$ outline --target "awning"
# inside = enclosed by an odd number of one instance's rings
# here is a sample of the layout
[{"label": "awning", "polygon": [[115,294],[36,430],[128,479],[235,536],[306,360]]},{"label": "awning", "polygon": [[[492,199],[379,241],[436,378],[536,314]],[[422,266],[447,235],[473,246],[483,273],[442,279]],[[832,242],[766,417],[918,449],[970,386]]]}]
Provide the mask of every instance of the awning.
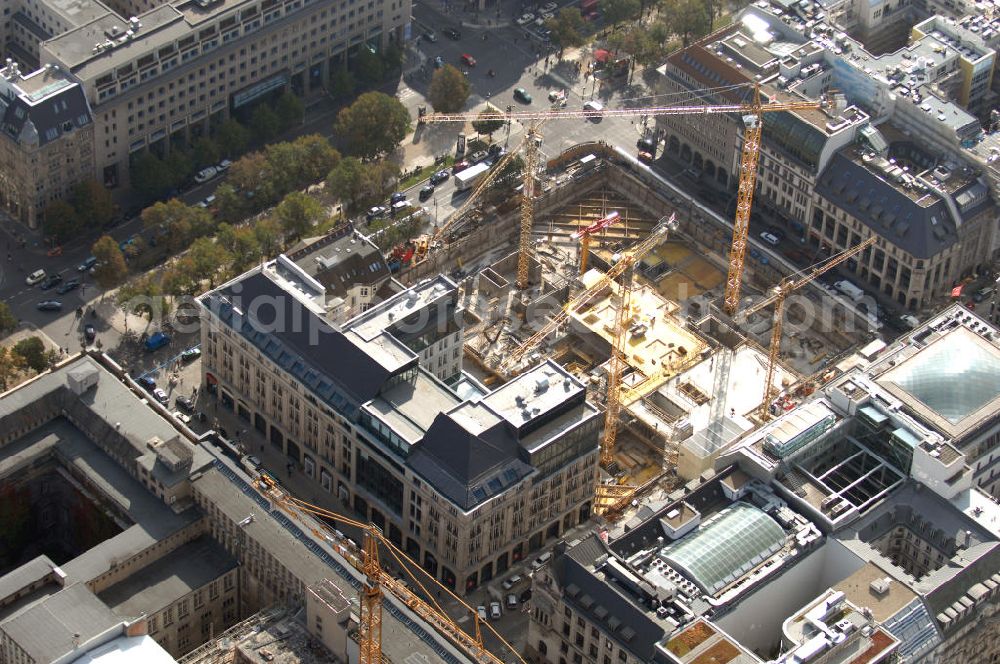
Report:
[{"label": "awning", "polygon": [[211,385],[218,384],[218,380],[217,379],[213,374],[206,372],[206,380],[207,384]]},{"label": "awning", "polygon": [[593,53],[593,58],[598,62],[602,63],[606,62],[611,58],[611,54],[608,50],[602,49],[596,49]]}]

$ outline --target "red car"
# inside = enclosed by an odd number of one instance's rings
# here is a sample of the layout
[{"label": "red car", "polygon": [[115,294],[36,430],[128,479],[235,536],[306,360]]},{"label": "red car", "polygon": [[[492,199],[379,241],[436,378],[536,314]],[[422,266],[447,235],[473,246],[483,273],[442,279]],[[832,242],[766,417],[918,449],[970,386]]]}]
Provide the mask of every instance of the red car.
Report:
[{"label": "red car", "polygon": [[468,162],[463,160],[455,163],[452,168],[452,175],[456,174],[469,167],[470,165]]},{"label": "red car", "polygon": [[461,61],[466,65],[470,67],[475,67],[477,63],[476,59],[472,56],[468,54],[461,54]]}]

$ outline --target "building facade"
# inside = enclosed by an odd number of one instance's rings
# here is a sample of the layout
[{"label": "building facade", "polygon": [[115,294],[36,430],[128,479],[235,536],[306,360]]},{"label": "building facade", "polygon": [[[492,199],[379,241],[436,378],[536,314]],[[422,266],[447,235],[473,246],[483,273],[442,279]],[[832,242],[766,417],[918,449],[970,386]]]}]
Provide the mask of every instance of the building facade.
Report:
[{"label": "building facade", "polygon": [[557,365],[548,361],[495,390],[487,390],[462,374],[463,318],[454,284],[444,276],[426,280],[377,304],[337,328],[329,323],[323,288],[283,257],[201,297],[205,389],[263,434],[324,491],[382,529],[388,538],[448,586],[469,591],[589,517],[597,465],[598,410],[587,402],[585,386]]},{"label": "building facade", "polygon": [[[20,86],[53,68],[84,92],[92,131],[86,163],[36,158],[39,181],[46,183],[45,200],[56,198],[63,182],[73,182],[80,173],[111,188],[128,187],[130,158],[137,152],[151,148],[165,154],[170,148],[171,138],[189,139],[202,134],[240,108],[287,89],[304,96],[323,87],[331,72],[347,62],[358,48],[379,49],[401,40],[411,12],[408,0],[374,0],[364,3],[325,4],[310,0],[249,0],[241,2],[193,0],[157,5],[147,2],[125,3],[110,9],[97,1],[81,8],[63,0],[30,2],[9,23],[28,27],[32,37],[17,41],[18,30],[10,30],[5,43],[22,67],[7,75],[8,85]],[[18,161],[29,161],[37,146],[29,136],[7,134],[0,140],[14,143],[0,151],[3,172],[19,172]],[[16,203],[7,197],[7,209],[33,228],[38,222],[39,196],[23,194]],[[32,67],[40,67],[39,72],[21,75]]]}]

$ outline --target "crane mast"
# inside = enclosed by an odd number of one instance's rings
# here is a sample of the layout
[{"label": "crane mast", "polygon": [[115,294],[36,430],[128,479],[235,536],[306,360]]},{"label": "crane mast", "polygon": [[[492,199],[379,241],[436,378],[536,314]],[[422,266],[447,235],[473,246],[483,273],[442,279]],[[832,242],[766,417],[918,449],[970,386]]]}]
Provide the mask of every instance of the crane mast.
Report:
[{"label": "crane mast", "polygon": [[621,379],[626,365],[624,344],[627,338],[626,330],[630,314],[632,271],[636,262],[632,261],[632,267],[622,279],[620,303],[615,315],[607,384],[605,424],[601,446],[600,462],[605,468],[612,464],[614,447],[616,440],[618,420],[621,408]]}]

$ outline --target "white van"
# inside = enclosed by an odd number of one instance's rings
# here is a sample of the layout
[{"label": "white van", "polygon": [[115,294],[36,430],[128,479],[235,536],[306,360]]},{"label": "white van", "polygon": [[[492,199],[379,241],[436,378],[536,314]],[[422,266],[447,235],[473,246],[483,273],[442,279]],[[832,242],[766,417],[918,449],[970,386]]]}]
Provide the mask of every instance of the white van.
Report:
[{"label": "white van", "polygon": [[33,286],[41,282],[46,277],[46,273],[44,269],[39,269],[27,275],[26,282],[27,286]]},{"label": "white van", "polygon": [[848,280],[841,280],[834,283],[836,290],[849,298],[854,302],[858,302],[865,297],[865,291]]},{"label": "white van", "polygon": [[603,114],[603,105],[598,101],[591,100],[584,103],[583,108],[587,117],[593,119],[599,119]]}]

